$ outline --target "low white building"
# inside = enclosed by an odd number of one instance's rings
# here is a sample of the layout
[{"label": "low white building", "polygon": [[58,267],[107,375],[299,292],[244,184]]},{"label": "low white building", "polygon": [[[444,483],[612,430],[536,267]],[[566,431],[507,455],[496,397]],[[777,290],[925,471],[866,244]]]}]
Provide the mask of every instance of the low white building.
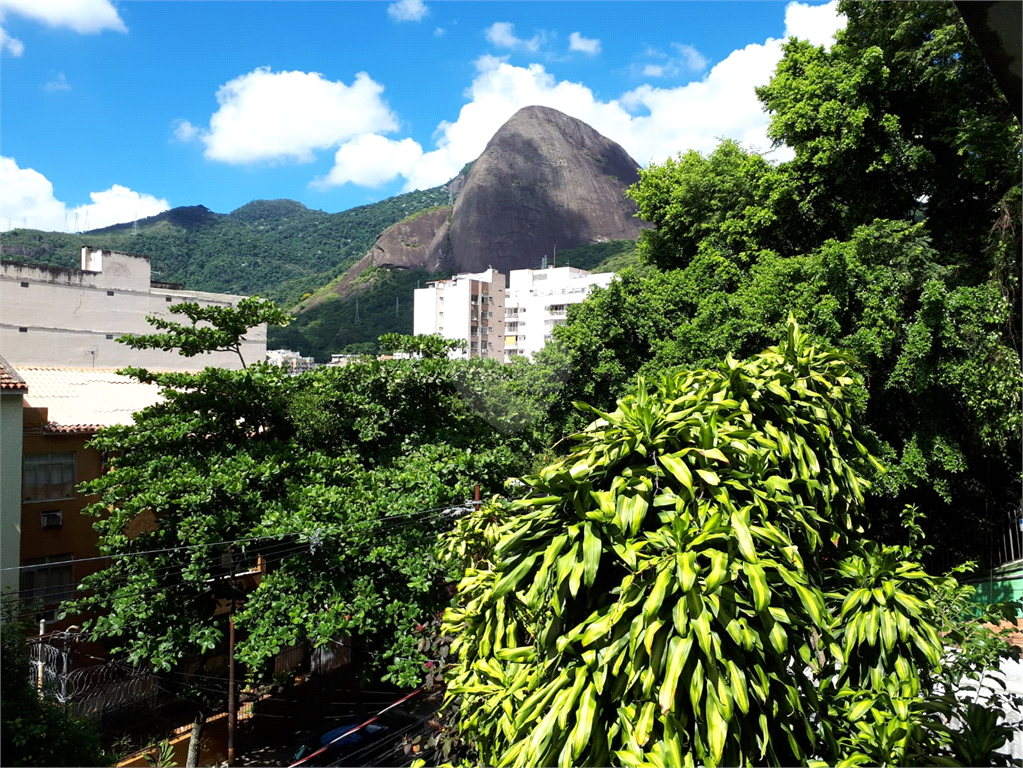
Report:
[{"label": "low white building", "polygon": [[454,353],[452,357],[483,357],[504,361],[505,311],[505,276],[492,268],[483,272],[459,274],[450,279],[429,283],[427,287],[414,290],[414,335],[438,334],[448,339],[467,341],[467,351]]},{"label": "low white building", "polygon": [[526,356],[530,358],[552,338],[553,329],[567,321],[567,310],[569,305],[581,303],[595,287],[608,288],[615,273],[593,273],[573,267],[511,270],[505,310],[505,361],[509,363],[514,356]]},{"label": "low white building", "polygon": [[[190,358],[158,349],[133,349],[115,340],[123,334],[148,334],[156,331],[145,319],[149,315],[187,322],[185,317],[172,315],[166,310],[175,303],[190,301],[205,305],[235,306],[244,296],[184,290],[178,285],[151,281],[150,257],[82,247],[81,269],[0,261],[0,350],[10,364],[95,368],[144,367],[165,370],[197,370],[209,366],[238,369],[243,365],[234,352],[208,353]],[[266,325],[250,330],[241,346],[245,362],[261,361],[266,357]]]},{"label": "low white building", "polygon": [[266,362],[275,365],[285,366],[291,374],[295,375],[315,369],[318,365],[313,357],[306,357],[295,351],[279,349],[281,350],[268,350],[266,354]]}]

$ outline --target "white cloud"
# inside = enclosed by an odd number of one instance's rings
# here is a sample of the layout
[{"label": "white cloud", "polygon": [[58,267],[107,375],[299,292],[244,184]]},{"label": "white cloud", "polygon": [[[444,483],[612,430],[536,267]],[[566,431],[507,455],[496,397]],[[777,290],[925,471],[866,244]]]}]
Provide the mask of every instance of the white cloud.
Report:
[{"label": "white cloud", "polygon": [[520,49],[536,52],[546,39],[546,34],[542,32],[527,40],[517,37],[514,33],[514,24],[506,22],[496,22],[483,32],[487,41],[499,48]]},{"label": "white cloud", "polygon": [[436,37],[440,37],[444,35],[445,33],[445,29],[441,27],[437,27],[432,34]]},{"label": "white cloud", "polygon": [[675,51],[675,55],[670,55],[660,50],[648,47],[645,52],[646,56],[657,59],[659,63],[646,63],[640,71],[643,77],[675,77],[683,73],[694,73],[704,71],[708,64],[707,58],[694,47],[686,44],[672,43],[672,47]]},{"label": "white cloud", "polygon": [[845,27],[845,17],[837,13],[837,0],[833,0],[825,5],[812,6],[798,2],[789,2],[785,10],[785,37],[794,36],[801,39],[806,39],[814,45],[830,47],[835,33]]},{"label": "white cloud", "polygon": [[401,22],[410,21],[419,21],[429,14],[429,9],[422,0],[398,0],[389,5],[387,9],[388,14],[393,20]]},{"label": "white cloud", "polygon": [[411,138],[395,141],[379,135],[368,134],[356,138],[340,147],[335,155],[335,164],[327,176],[314,182],[314,186],[322,188],[351,183],[362,186],[375,187],[392,180],[404,171],[416,164],[423,154],[421,146]]},{"label": "white cloud", "polygon": [[76,215],[80,228],[88,220],[90,228],[95,229],[154,215],[170,208],[167,200],[134,191],[124,186],[115,184],[105,191],[89,193],[92,202],[71,208],[54,196],[52,183],[40,173],[32,169],[20,169],[13,158],[0,157],[0,231],[24,226],[49,231],[64,231],[66,225],[74,227]]},{"label": "white cloud", "polygon": [[127,33],[127,28],[113,4],[108,0],[8,0],[4,0],[0,10],[0,21],[8,14],[14,14],[43,23],[52,27],[66,27],[83,34],[95,34],[107,29]]},{"label": "white cloud", "polygon": [[592,56],[601,53],[601,41],[597,39],[584,38],[579,32],[571,32],[569,40],[570,44],[569,46],[570,50],[582,52]]},{"label": "white cloud", "polygon": [[178,120],[173,131],[176,138],[182,142],[186,142],[190,141],[198,136],[200,129],[186,120]]},{"label": "white cloud", "polygon": [[71,88],[70,84],[68,83],[64,72],[59,72],[57,78],[45,84],[44,89],[49,92],[62,91],[70,90]]},{"label": "white cloud", "polygon": [[12,55],[16,57],[22,56],[24,52],[24,44],[18,39],[11,36],[0,26],[0,52],[5,50]]},{"label": "white cloud", "polygon": [[384,133],[396,130],[398,123],[381,96],[383,88],[364,72],[357,73],[351,86],[325,79],[321,74],[296,71],[273,72],[268,68],[260,68],[222,85],[216,96],[220,107],[210,118],[209,128],[196,131],[186,120],[179,123],[175,133],[176,137],[187,139],[196,135],[206,145],[205,156],[209,159],[233,164],[289,160],[308,162],[314,160],[314,151],[335,147],[366,133]]}]

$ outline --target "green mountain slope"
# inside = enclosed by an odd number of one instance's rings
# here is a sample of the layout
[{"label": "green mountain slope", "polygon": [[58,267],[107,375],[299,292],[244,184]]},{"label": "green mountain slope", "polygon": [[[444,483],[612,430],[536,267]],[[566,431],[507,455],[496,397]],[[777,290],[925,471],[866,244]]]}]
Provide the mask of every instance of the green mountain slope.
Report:
[{"label": "green mountain slope", "polygon": [[147,255],[152,259],[154,280],[183,283],[188,289],[266,296],[284,305],[294,304],[303,293],[317,290],[363,256],[384,229],[416,211],[450,202],[446,185],[427,190],[408,193],[335,214],[311,210],[292,200],[254,201],[226,215],[215,213],[202,206],[177,208],[140,221],[138,234],[132,236],[130,223],[79,234],[70,234],[19,229],[4,233],[0,254],[5,259],[78,267],[81,245]]}]

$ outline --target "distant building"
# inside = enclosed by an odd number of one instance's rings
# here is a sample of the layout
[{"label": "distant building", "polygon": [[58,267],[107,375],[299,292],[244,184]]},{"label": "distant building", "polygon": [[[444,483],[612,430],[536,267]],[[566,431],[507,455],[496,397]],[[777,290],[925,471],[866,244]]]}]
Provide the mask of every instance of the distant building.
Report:
[{"label": "distant building", "polygon": [[419,335],[438,334],[448,339],[463,340],[468,344],[465,352],[452,352],[452,357],[482,357],[504,361],[505,311],[505,276],[492,268],[480,273],[462,273],[450,279],[429,283],[428,287],[414,290],[414,334]]},{"label": "distant building", "polygon": [[[0,348],[12,366],[28,365],[111,368],[137,366],[163,370],[197,370],[209,366],[238,369],[243,365],[234,352],[215,352],[188,358],[161,350],[136,350],[115,341],[122,334],[148,334],[156,330],[145,321],[151,315],[180,320],[166,311],[171,305],[189,300],[204,305],[235,306],[244,296],[183,290],[181,285],[151,281],[150,257],[94,249],[82,247],[80,269],[0,261]],[[241,347],[246,362],[262,360],[266,357],[266,325],[262,325],[249,331]]]},{"label": "distant building", "polygon": [[268,350],[266,354],[266,361],[271,364],[284,366],[289,369],[290,373],[294,375],[315,369],[318,365],[313,357],[306,357],[302,356],[297,352],[289,350]]},{"label": "distant building", "polygon": [[573,267],[511,270],[505,308],[504,361],[509,362],[516,356],[532,357],[551,339],[553,329],[567,321],[567,309],[569,305],[581,303],[595,287],[607,288],[615,276],[612,272],[595,274]]}]

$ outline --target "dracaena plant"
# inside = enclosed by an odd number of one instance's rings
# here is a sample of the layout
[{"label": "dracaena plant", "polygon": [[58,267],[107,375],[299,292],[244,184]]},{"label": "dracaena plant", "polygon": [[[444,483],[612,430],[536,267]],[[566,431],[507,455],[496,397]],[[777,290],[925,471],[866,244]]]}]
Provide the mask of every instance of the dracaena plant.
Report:
[{"label": "dracaena plant", "polygon": [[819,677],[836,639],[826,609],[822,572],[857,533],[853,523],[865,486],[856,464],[870,459],[853,435],[846,389],[853,382],[846,359],[832,350],[814,348],[791,320],[786,342],[744,362],[729,360],[719,369],[681,373],[661,379],[653,393],[642,380],[613,413],[600,413],[567,457],[525,480],[531,492],[504,510],[485,510],[491,523],[472,528],[488,545],[476,546],[446,623],[459,663],[448,677],[450,696],[460,696],[462,728],[471,733],[483,765],[719,765],[804,763],[828,748],[819,726]]},{"label": "dracaena plant", "polygon": [[860,473],[871,458],[854,436],[848,391],[853,381],[845,358],[833,350],[812,346],[790,317],[786,341],[744,362],[664,377],[652,392],[642,379],[613,413],[598,413],[568,456],[525,480],[529,493],[512,503],[495,501],[464,521],[449,537],[446,552],[466,570],[444,624],[457,660],[447,675],[449,700],[458,703],[461,733],[474,747],[481,765],[623,765],[627,766],[857,764],[954,764],[962,751],[950,726],[955,702],[936,689],[944,661],[936,594],[950,582],[927,575],[908,547],[886,547],[864,540],[856,523],[867,484]]}]

